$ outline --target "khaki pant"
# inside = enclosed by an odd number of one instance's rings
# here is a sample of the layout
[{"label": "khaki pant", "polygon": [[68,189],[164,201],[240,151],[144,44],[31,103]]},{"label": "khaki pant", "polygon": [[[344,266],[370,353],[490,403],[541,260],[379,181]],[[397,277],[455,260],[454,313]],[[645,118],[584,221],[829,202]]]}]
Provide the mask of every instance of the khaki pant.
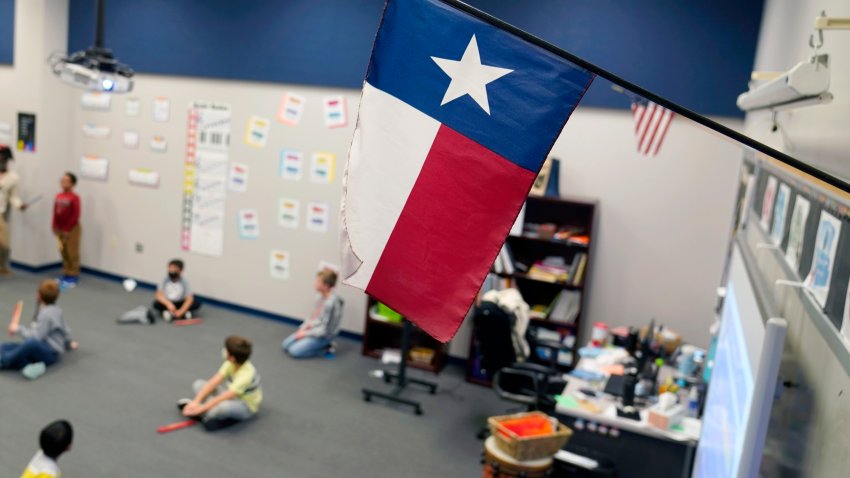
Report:
[{"label": "khaki pant", "polygon": [[64,232],[60,231],[55,234],[57,238],[63,262],[63,274],[67,276],[79,276],[80,272],[80,248],[81,228],[78,223],[70,232]]},{"label": "khaki pant", "polygon": [[4,216],[4,214],[0,214],[0,271],[8,269],[8,264],[10,252],[10,234],[8,225]]}]

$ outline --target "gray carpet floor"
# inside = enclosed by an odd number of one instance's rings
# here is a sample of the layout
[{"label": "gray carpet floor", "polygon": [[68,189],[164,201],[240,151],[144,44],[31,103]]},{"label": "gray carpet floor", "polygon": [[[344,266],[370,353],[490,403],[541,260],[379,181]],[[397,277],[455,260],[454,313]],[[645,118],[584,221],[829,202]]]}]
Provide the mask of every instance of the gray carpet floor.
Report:
[{"label": "gray carpet floor", "polygon": [[[422,401],[425,414],[417,417],[404,408],[362,402],[360,390],[363,386],[384,387],[383,382],[369,376],[369,371],[380,366],[376,360],[361,356],[358,341],[340,339],[336,358],[296,361],[281,354],[280,341],[294,330],[292,326],[211,306],[202,309],[204,324],[180,328],[161,322],[151,326],[115,324],[115,319],[126,310],[152,300],[149,289],[126,293],[118,283],[84,275],[81,287],[63,293],[58,302],[81,348],[68,354],[41,378],[31,382],[16,372],[0,372],[0,477],[18,477],[38,446],[38,431],[53,419],[66,418],[76,427],[73,449],[59,460],[64,477],[299,477],[480,477],[479,455],[483,444],[474,437],[489,415],[502,414],[509,406],[488,389],[465,383],[460,367],[447,367],[438,377],[415,370],[412,375],[437,381],[441,387],[436,395],[414,390],[407,395]],[[213,434],[196,427],[158,436],[156,427],[181,419],[174,400],[191,395],[191,381],[212,375],[220,364],[223,339],[234,332],[254,340],[254,362],[262,376],[265,400],[257,419]],[[18,271],[13,277],[0,280],[0,329],[4,333],[16,300],[25,299],[24,317],[28,320],[33,311],[36,287],[43,276]]]}]

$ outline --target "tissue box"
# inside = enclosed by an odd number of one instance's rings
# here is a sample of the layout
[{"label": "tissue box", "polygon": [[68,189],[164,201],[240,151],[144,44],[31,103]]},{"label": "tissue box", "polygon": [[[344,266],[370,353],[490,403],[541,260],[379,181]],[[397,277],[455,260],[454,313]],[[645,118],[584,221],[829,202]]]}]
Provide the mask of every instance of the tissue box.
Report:
[{"label": "tissue box", "polygon": [[666,410],[662,410],[657,404],[648,410],[648,422],[650,425],[663,430],[669,430],[672,426],[681,422],[686,413],[685,407],[677,404],[672,406]]}]

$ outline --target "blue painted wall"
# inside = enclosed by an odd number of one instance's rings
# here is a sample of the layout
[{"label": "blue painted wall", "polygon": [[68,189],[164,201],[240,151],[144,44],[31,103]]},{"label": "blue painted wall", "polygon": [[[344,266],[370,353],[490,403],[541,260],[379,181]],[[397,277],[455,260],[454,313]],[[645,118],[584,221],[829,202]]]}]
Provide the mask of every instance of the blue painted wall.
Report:
[{"label": "blue painted wall", "polygon": [[15,0],[0,0],[0,64],[12,64],[14,57],[14,35],[15,13]]},{"label": "blue painted wall", "polygon": [[[296,83],[357,88],[361,86],[384,0],[262,0],[241,3],[230,0],[109,0],[107,4],[106,42],[120,60],[145,73]],[[471,4],[679,104],[706,115],[743,116],[735,106],[735,97],[745,90],[754,58],[764,0],[469,0]],[[72,52],[92,45],[94,28],[94,0],[71,0],[69,46]],[[582,105],[628,109],[628,99],[599,84],[587,96]]]}]

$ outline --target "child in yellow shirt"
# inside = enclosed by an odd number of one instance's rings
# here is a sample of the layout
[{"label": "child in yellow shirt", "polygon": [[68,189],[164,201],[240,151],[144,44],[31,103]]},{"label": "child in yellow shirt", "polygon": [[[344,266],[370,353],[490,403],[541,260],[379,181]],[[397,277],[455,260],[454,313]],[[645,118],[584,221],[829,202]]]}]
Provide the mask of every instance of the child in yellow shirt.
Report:
[{"label": "child in yellow shirt", "polygon": [[41,431],[39,441],[41,449],[34,456],[21,476],[21,478],[58,478],[61,474],[60,470],[57,464],[58,457],[70,449],[73,439],[73,429],[70,423],[65,420],[59,420],[50,424]]}]

